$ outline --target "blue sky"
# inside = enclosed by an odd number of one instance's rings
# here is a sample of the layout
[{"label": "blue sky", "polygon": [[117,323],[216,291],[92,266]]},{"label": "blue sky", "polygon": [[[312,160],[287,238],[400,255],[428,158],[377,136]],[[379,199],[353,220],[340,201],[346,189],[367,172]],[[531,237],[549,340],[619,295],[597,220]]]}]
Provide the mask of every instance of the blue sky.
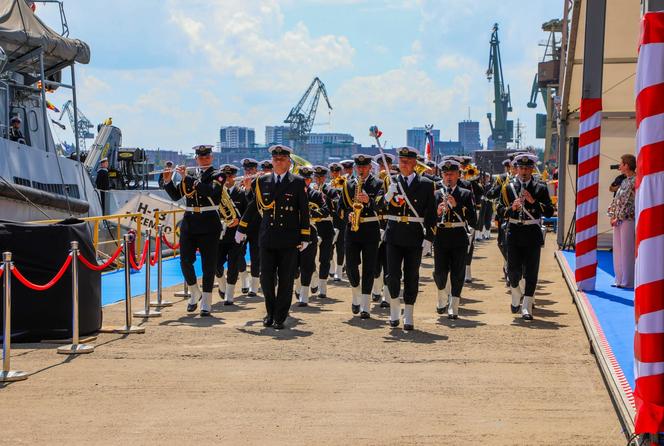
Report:
[{"label": "blue sky", "polygon": [[[457,122],[468,117],[480,121],[483,144],[489,131],[485,112],[492,110],[491,86],[486,79],[491,28],[498,21],[505,78],[512,88],[513,118],[522,118],[526,143],[541,146],[544,141],[535,139],[535,111],[527,108],[532,80],[543,49],[537,45],[548,37],[541,30],[541,23],[562,16],[563,1],[547,0],[311,0],[307,1],[285,0],[64,0],[71,36],[88,42],[93,56],[89,65],[77,67],[79,107],[96,124],[110,115],[123,132],[123,145],[189,151],[194,144],[217,143],[220,125],[242,125],[256,128],[257,142],[264,142],[264,125],[279,125],[316,75],[326,84],[333,110],[329,116],[325,106],[320,107],[314,131],[349,132],[362,144],[369,144],[368,127],[375,124],[382,128],[389,146],[405,143],[407,128],[432,123],[441,130],[441,140],[457,140]],[[59,17],[54,6],[37,3],[37,13],[46,23],[59,30]],[[57,92],[49,98],[59,107],[69,98],[65,92]],[[55,129],[58,138],[71,141],[70,133]]]}]

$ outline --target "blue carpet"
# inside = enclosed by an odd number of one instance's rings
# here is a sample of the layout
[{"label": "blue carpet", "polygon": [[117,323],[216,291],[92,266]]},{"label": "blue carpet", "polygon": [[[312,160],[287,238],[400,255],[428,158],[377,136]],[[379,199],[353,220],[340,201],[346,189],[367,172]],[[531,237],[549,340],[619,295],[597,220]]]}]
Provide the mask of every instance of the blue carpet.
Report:
[{"label": "blue carpet", "polygon": [[[634,389],[634,375],[633,368],[634,352],[633,348],[634,330],[634,290],[611,287],[614,280],[612,252],[598,251],[598,267],[595,291],[585,292],[591,304],[608,342],[622,370],[632,389]],[[575,251],[562,251],[573,273],[575,267]]]}]

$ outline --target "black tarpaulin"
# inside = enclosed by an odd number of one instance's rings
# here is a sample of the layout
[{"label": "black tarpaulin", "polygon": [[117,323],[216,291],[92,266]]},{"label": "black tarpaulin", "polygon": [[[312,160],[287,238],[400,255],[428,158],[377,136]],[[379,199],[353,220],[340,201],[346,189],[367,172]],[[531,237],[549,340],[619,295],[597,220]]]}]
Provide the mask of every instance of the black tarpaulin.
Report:
[{"label": "black tarpaulin", "polygon": [[[69,253],[71,241],[78,241],[81,254],[91,261],[95,260],[95,253],[90,232],[87,224],[79,220],[66,220],[57,224],[45,225],[34,225],[0,220],[0,252],[11,251],[14,264],[27,279],[34,283],[42,285],[51,280],[61,268]],[[71,337],[72,317],[71,276],[70,266],[57,284],[45,291],[37,291],[27,288],[13,276],[11,282],[12,296],[11,321],[12,336],[13,340],[59,339]],[[80,261],[78,265],[79,303],[79,329],[81,335],[93,333],[99,330],[102,322],[101,301],[101,273],[89,270]],[[0,304],[0,316],[4,318],[2,306]]]}]

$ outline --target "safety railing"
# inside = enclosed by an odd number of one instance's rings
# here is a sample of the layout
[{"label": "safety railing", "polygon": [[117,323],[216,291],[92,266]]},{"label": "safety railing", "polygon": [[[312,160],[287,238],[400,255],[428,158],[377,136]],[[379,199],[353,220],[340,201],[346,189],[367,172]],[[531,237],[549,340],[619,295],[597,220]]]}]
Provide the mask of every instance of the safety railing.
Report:
[{"label": "safety railing", "polygon": [[[93,245],[98,257],[104,257],[108,255],[101,249],[107,245],[115,245],[119,248],[123,242],[122,227],[127,225],[125,220],[134,220],[136,225],[136,242],[139,247],[142,240],[142,214],[138,213],[127,213],[123,214],[117,214],[100,216],[86,217],[79,218],[79,220],[92,224],[92,231]],[[43,220],[28,222],[32,224],[51,224],[60,222],[62,220],[54,219],[52,220]],[[112,262],[106,262],[105,270],[113,265],[118,256],[115,256]],[[106,229],[108,237],[100,237],[100,230]],[[118,263],[117,269],[121,268],[125,265]],[[113,223],[114,228],[110,228],[109,222]],[[111,257],[117,253],[117,249]]]},{"label": "safety railing", "polygon": [[[164,239],[162,226],[157,226],[156,241],[153,248],[150,228],[145,233],[145,240],[139,262],[135,262],[129,248],[131,243],[130,234],[125,234],[120,245],[112,255],[103,264],[98,264],[96,260],[87,259],[79,250],[79,242],[71,241],[69,254],[52,279],[42,285],[29,281],[14,262],[11,252],[4,252],[0,272],[3,287],[2,294],[4,313],[3,327],[2,368],[0,375],[0,383],[27,379],[28,373],[11,369],[10,359],[11,353],[11,305],[12,295],[11,280],[14,276],[20,284],[35,291],[46,291],[60,281],[69,268],[71,268],[72,334],[71,343],[58,348],[56,353],[75,355],[94,352],[94,345],[81,342],[79,331],[79,288],[78,269],[80,264],[93,271],[100,271],[105,269],[122,255],[124,256],[125,302],[125,324],[120,327],[102,328],[100,332],[125,334],[144,333],[146,328],[132,324],[132,317],[144,319],[162,316],[159,308],[168,307],[173,303],[163,300],[162,292],[162,255],[161,244]],[[131,268],[138,270],[145,268],[145,289],[143,310],[132,313],[131,288]],[[151,266],[157,266],[157,292],[156,301],[152,302],[150,298],[151,292]]]},{"label": "safety railing", "polygon": [[170,227],[173,229],[170,234],[162,234],[162,240],[166,246],[172,250],[172,255],[174,258],[179,247],[177,225],[177,215],[184,213],[184,209],[174,209],[172,210],[156,210],[154,216],[156,222],[162,222],[162,217],[165,219],[171,219]]}]

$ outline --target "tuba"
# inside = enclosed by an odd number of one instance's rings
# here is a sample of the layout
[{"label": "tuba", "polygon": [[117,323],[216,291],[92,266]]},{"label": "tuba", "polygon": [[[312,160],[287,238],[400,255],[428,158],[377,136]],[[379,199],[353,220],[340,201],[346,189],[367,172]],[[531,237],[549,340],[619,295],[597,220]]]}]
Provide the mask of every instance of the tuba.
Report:
[{"label": "tuba", "polygon": [[355,191],[352,204],[352,211],[349,218],[351,225],[351,231],[356,232],[360,229],[359,228],[361,218],[361,214],[364,207],[362,203],[359,200],[359,194],[362,192],[363,180],[358,174],[357,181]]}]

